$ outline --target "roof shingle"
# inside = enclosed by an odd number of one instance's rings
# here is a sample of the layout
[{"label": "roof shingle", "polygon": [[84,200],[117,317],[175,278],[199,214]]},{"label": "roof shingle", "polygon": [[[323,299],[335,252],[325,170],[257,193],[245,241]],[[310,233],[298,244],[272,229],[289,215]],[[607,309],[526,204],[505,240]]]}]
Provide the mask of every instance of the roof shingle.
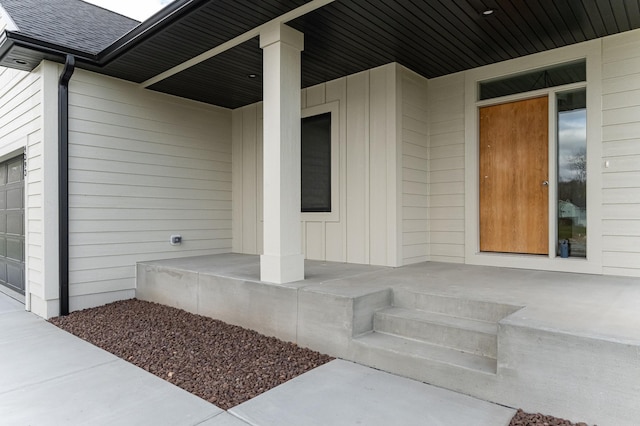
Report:
[{"label": "roof shingle", "polygon": [[92,54],[97,54],[125,34],[137,26],[140,22],[80,0],[0,0],[0,3],[16,24],[19,33],[51,43]]}]

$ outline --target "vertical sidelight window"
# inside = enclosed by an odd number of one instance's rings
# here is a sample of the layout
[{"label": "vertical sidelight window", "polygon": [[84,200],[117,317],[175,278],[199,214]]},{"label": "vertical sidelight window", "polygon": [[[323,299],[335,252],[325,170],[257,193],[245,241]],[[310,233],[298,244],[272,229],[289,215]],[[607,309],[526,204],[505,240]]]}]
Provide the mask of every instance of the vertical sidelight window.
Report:
[{"label": "vertical sidelight window", "polygon": [[558,255],[562,257],[586,257],[587,217],[587,171],[586,92],[586,88],[558,93],[556,97],[557,107],[557,190],[558,198],[557,205]]},{"label": "vertical sidelight window", "polygon": [[331,212],[331,123],[331,112],[302,118],[301,141],[301,212]]}]

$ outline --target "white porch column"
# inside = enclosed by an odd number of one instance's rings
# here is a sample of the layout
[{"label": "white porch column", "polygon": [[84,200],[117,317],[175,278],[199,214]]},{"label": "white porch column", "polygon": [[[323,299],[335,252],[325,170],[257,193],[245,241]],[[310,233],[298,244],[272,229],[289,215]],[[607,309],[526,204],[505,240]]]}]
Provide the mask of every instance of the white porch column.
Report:
[{"label": "white porch column", "polygon": [[263,179],[264,253],[261,257],[261,281],[277,283],[286,283],[304,279],[304,257],[301,247],[301,159],[300,141],[301,137],[301,64],[300,53],[303,49],[304,41],[303,34],[283,24],[273,24],[260,33],[260,45],[263,50],[263,98],[264,102]]}]

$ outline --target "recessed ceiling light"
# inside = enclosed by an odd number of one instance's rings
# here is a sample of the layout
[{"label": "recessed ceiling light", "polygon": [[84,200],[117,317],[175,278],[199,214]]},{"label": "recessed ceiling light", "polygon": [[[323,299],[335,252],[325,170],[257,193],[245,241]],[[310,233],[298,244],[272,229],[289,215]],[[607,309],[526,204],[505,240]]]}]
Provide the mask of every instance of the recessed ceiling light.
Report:
[{"label": "recessed ceiling light", "polygon": [[494,14],[495,10],[496,9],[487,9],[482,12],[482,15],[486,17],[486,16],[490,16],[490,15]]},{"label": "recessed ceiling light", "polygon": [[26,61],[19,59],[14,59],[14,63],[21,65],[26,65],[27,63]]}]

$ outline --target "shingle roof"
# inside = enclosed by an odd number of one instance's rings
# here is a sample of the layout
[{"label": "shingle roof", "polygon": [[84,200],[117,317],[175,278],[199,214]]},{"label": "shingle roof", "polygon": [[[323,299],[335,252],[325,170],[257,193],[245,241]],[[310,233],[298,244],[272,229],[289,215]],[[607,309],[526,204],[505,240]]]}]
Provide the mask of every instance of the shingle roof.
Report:
[{"label": "shingle roof", "polygon": [[96,54],[110,45],[116,40],[138,25],[138,21],[129,18],[86,2],[79,0],[0,0],[0,3],[16,24],[19,33],[51,43],[89,53]]}]

